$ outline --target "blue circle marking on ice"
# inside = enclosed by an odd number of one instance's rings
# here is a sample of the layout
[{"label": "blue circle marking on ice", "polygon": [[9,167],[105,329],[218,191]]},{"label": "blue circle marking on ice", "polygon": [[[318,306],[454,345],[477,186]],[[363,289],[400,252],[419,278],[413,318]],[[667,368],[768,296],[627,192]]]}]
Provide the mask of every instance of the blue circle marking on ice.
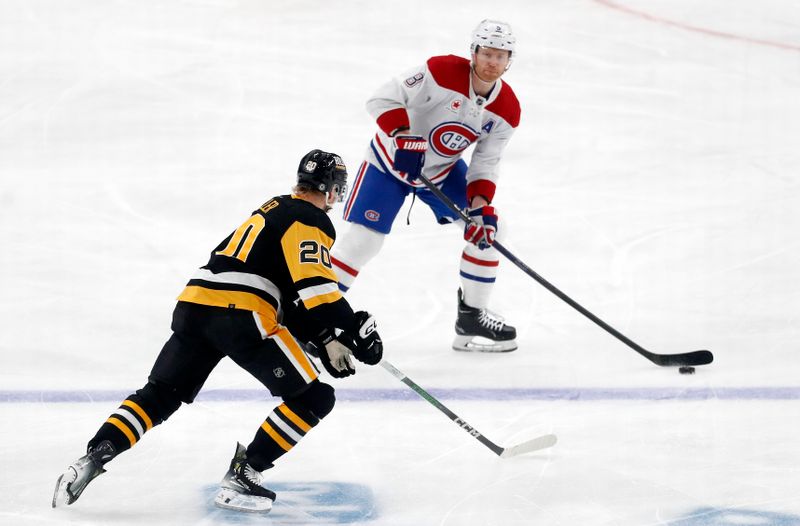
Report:
[{"label": "blue circle marking on ice", "polygon": [[668,521],[669,526],[739,526],[743,525],[754,526],[800,526],[800,516],[760,510],[736,509],[706,507],[695,509],[682,518]]},{"label": "blue circle marking on ice", "polygon": [[322,482],[269,482],[264,485],[276,492],[277,498],[271,511],[267,514],[240,512],[222,509],[215,506],[213,500],[220,486],[214,485],[204,487],[203,494],[208,504],[208,517],[213,517],[214,524],[233,524],[237,525],[258,524],[288,525],[325,524],[348,524],[374,520],[379,515],[373,493],[369,487],[361,484],[342,482],[320,481]]}]

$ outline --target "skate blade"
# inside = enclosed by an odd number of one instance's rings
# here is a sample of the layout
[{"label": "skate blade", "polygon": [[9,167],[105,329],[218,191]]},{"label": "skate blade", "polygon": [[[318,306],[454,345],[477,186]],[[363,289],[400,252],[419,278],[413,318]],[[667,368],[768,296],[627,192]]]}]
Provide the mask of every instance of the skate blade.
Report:
[{"label": "skate blade", "polygon": [[56,484],[52,500],[52,507],[55,508],[64,500],[61,496],[66,493],[61,491],[61,484],[64,477],[63,474],[58,477]]},{"label": "skate blade", "polygon": [[77,478],[77,473],[71,465],[66,472],[59,476],[58,480],[57,480],[52,502],[52,507],[54,508],[61,504],[65,504],[69,505],[76,501],[79,495],[73,495],[70,491],[70,486],[74,483]]},{"label": "skate blade", "polygon": [[272,509],[273,501],[269,498],[243,494],[228,488],[221,488],[217,494],[214,502],[216,506],[225,509],[254,513],[267,513]]},{"label": "skate blade", "polygon": [[62,504],[72,504],[75,500],[69,492],[69,486],[74,481],[65,479],[66,472],[65,474],[60,475],[56,483],[55,489],[52,501],[52,507],[55,508]]},{"label": "skate blade", "polygon": [[518,347],[515,340],[499,341],[495,341],[479,336],[457,335],[453,342],[452,348],[457,351],[464,352],[484,352],[488,353],[509,352],[516,350]]}]

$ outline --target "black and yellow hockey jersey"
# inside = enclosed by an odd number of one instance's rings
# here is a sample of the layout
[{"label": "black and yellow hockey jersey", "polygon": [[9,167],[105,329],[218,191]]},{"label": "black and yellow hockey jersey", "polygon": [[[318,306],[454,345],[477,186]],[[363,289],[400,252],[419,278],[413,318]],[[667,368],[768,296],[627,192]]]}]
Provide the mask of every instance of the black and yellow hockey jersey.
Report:
[{"label": "black and yellow hockey jersey", "polygon": [[177,300],[212,306],[248,310],[254,312],[266,336],[278,331],[282,310],[293,308],[299,297],[314,326],[345,329],[352,323],[353,311],[340,292],[336,275],[331,265],[330,251],[335,240],[335,230],[327,213],[309,202],[294,196],[285,195],[273,198],[262,205],[244,223],[217,246],[206,265],[200,268],[188,283]]}]

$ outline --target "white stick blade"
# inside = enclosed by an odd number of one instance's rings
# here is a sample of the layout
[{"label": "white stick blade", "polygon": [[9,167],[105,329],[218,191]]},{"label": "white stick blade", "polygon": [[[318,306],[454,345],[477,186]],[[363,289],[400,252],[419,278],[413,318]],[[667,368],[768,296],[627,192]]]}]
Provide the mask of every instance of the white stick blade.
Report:
[{"label": "white stick blade", "polygon": [[548,434],[533,439],[512,447],[504,448],[500,456],[502,458],[507,458],[530,452],[541,450],[554,446],[557,442],[557,438],[555,434]]}]

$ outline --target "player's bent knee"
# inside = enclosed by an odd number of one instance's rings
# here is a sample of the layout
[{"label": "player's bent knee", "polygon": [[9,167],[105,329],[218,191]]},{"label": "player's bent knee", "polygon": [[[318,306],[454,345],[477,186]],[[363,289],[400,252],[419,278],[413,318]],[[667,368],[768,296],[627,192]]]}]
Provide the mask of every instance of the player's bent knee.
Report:
[{"label": "player's bent knee", "polygon": [[140,404],[151,417],[153,425],[157,425],[166,420],[181,406],[181,397],[176,389],[162,382],[150,380],[146,385],[129,398]]},{"label": "player's bent knee", "polygon": [[305,413],[309,413],[319,421],[331,412],[335,404],[335,394],[334,387],[316,380],[309,384],[308,388],[298,395],[284,399],[287,406],[295,412]]}]

